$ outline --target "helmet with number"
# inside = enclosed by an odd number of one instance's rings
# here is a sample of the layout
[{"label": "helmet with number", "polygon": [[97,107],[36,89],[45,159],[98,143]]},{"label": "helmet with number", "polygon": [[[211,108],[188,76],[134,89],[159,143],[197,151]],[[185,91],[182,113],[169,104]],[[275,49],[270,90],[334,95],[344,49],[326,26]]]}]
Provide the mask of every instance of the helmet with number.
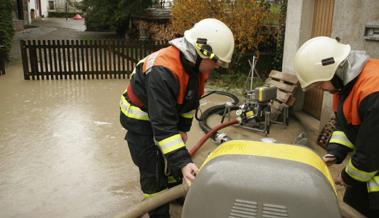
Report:
[{"label": "helmet with number", "polygon": [[198,54],[201,58],[208,58],[219,62],[222,67],[227,67],[231,60],[234,50],[234,37],[232,31],[222,22],[216,19],[212,18],[208,18],[202,20],[197,23],[190,29],[184,32],[184,38],[191,44],[195,47]]},{"label": "helmet with number", "polygon": [[337,69],[347,58],[351,50],[350,45],[340,43],[335,39],[328,37],[321,36],[313,38],[304,43],[298,50],[295,56],[294,66],[295,68],[295,72],[299,80],[301,87],[305,88],[312,84],[316,82],[324,81],[328,81],[332,79]]}]

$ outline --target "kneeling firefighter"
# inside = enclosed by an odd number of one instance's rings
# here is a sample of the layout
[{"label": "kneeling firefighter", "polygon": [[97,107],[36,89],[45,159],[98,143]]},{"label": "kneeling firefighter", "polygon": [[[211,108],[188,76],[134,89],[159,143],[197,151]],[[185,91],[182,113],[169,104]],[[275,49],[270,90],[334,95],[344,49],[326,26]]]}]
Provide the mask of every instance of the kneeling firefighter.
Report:
[{"label": "kneeling firefighter", "polygon": [[344,198],[345,202],[363,214],[369,217],[379,217],[379,59],[370,59],[364,51],[351,51],[350,45],[343,44],[334,39],[327,37],[316,37],[305,42],[298,50],[295,57],[295,70],[302,88],[317,87],[334,94],[333,107],[337,120],[337,129],[333,133],[328,145],[327,153],[323,158],[328,165],[335,163],[339,164],[346,158],[348,153],[352,152],[348,163],[335,182],[346,187]]},{"label": "kneeling firefighter", "polygon": [[[120,120],[122,125],[127,131],[125,138],[128,144],[133,163],[139,168],[141,188],[145,198],[149,198],[166,189],[171,185],[180,183],[182,178],[190,185],[194,179],[198,168],[192,161],[185,145],[187,138],[187,133],[190,129],[195,110],[199,105],[199,99],[204,93],[204,86],[210,72],[220,67],[227,67],[231,60],[234,49],[234,38],[230,29],[222,22],[216,19],[208,18],[197,23],[190,29],[184,32],[184,38],[177,38],[169,42],[169,46],[149,55],[138,63],[133,72],[129,85],[121,97],[120,106],[121,111]],[[149,212],[150,218],[170,217],[168,204]]]}]

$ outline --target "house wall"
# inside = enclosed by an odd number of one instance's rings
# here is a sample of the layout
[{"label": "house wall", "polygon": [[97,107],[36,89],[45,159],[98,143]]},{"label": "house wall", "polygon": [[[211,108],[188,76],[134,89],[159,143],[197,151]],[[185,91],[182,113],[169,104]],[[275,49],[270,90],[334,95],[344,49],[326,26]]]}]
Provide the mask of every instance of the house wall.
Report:
[{"label": "house wall", "polygon": [[[53,0],[55,5],[55,9],[52,11],[61,12],[65,12],[66,8],[65,9],[66,5],[66,0]],[[79,10],[70,6],[69,7],[69,12],[79,12]],[[71,2],[81,2],[81,0],[71,0]]]},{"label": "house wall", "polygon": [[41,4],[37,10],[37,5],[39,0],[33,0],[29,0],[27,4],[28,16],[28,23],[31,24],[32,20],[32,15],[31,10],[34,9],[35,11],[35,19],[41,18],[40,17],[40,12],[38,11],[41,11],[41,15],[44,17],[47,17],[48,15],[48,0],[40,0],[42,2],[40,2]]},{"label": "house wall", "polygon": [[28,2],[27,6],[28,10],[27,8],[28,12],[28,22],[30,25],[32,21],[32,17],[31,10],[34,9],[35,11],[35,17],[39,16],[38,15],[37,11],[36,10],[36,3],[35,1],[37,0],[31,0],[29,1]]},{"label": "house wall", "polygon": [[[314,0],[288,0],[287,13],[284,48],[282,70],[283,72],[292,73],[294,74],[294,57],[297,50],[303,43],[311,37],[312,32],[312,28],[314,5]],[[299,90],[296,94],[296,103],[294,107],[295,110],[299,110],[302,108],[304,100],[304,93]]]},{"label": "house wall", "polygon": [[44,17],[48,17],[48,0],[41,0],[41,10],[42,14]]},{"label": "house wall", "polygon": [[27,4],[27,0],[12,0],[13,4],[13,10],[12,14],[13,18],[13,26],[15,31],[20,31],[24,29],[24,25],[27,24],[28,24],[28,17]]}]

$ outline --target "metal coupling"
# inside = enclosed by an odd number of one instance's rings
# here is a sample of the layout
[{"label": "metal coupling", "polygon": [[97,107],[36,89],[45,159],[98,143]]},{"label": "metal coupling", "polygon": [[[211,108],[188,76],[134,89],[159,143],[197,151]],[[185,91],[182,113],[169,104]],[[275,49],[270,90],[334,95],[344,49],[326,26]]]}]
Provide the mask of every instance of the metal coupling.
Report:
[{"label": "metal coupling", "polygon": [[214,139],[217,144],[221,144],[230,140],[232,139],[229,137],[224,133],[216,133],[215,138],[216,139]]}]

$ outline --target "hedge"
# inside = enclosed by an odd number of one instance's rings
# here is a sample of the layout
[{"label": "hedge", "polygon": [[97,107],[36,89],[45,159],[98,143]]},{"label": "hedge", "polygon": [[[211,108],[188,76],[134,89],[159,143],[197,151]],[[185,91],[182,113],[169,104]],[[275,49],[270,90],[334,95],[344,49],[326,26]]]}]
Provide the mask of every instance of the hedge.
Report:
[{"label": "hedge", "polygon": [[11,48],[12,40],[14,33],[12,17],[12,4],[11,0],[1,0],[0,3],[0,52],[0,56],[6,59],[7,61],[9,58],[9,52]]}]

